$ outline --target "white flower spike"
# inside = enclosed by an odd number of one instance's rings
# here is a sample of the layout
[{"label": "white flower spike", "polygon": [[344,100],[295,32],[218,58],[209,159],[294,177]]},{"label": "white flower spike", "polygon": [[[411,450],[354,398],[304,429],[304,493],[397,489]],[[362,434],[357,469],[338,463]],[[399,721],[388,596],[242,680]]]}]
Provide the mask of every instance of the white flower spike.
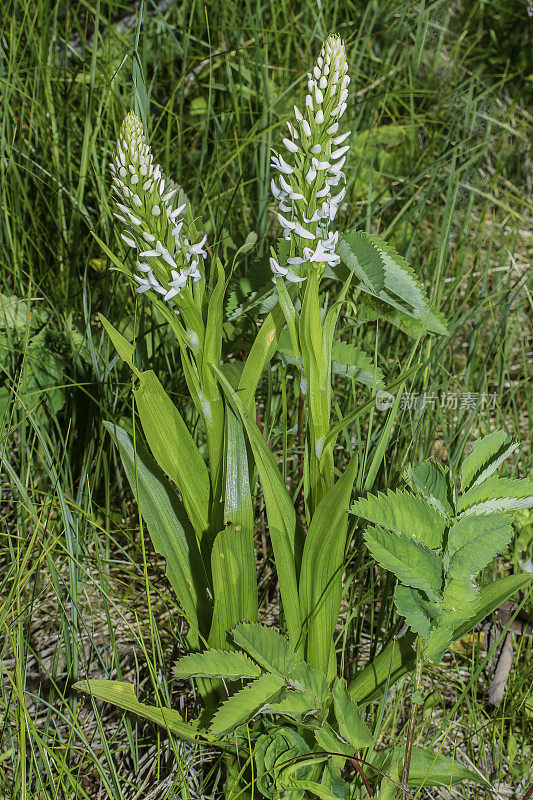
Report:
[{"label": "white flower spike", "polygon": [[275,278],[281,277],[290,282],[302,282],[313,268],[323,273],[327,266],[334,267],[341,261],[335,250],[339,234],[330,228],[345,194],[345,187],[333,194],[331,189],[346,180],[342,170],[350,144],[343,145],[350,135],[350,131],[338,135],[339,121],[347,106],[349,78],[344,44],[338,35],[330,35],[324,44],[313,70],[308,73],[308,91],[303,109],[294,105],[295,123],[287,122],[290,136],[283,139],[290,163],[275,151],[272,157],[271,167],[280,173],[277,180],[271,179],[271,190],[279,208],[278,219],[283,229],[283,237],[291,243],[290,257],[286,260],[289,267],[281,266],[274,257],[269,261]]},{"label": "white flower spike", "polygon": [[117,207],[122,213],[114,215],[129,226],[121,235],[123,242],[136,249],[138,257],[145,260],[136,262],[136,267],[140,274],[132,275],[138,284],[136,292],[143,293],[150,290],[162,296],[165,301],[170,301],[189,283],[203,279],[203,262],[207,254],[204,248],[206,235],[199,242],[193,226],[189,226],[182,216],[187,204],[178,205],[173,202],[179,200],[179,188],[164,178],[159,165],[155,164],[144,134],[141,122],[135,113],[130,112],[123,122],[119,136],[116,155],[110,167],[112,175]]}]

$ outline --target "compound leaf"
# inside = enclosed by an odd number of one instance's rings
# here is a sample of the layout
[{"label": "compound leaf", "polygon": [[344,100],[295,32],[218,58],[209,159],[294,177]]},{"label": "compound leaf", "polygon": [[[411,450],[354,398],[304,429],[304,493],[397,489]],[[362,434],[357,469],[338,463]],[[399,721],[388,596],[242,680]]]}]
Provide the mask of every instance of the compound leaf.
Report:
[{"label": "compound leaf", "polygon": [[297,667],[300,661],[286,638],[272,628],[255,622],[245,622],[236,626],[232,631],[233,638],[236,644],[245,651],[267,671],[285,676]]},{"label": "compound leaf", "polygon": [[260,667],[244,653],[213,649],[184,656],[177,661],[174,667],[174,674],[179,677],[203,677],[235,679],[252,678],[260,677],[261,673]]},{"label": "compound leaf", "polygon": [[213,735],[221,735],[229,733],[248,721],[266,706],[279,698],[285,686],[283,678],[277,675],[265,674],[255,680],[248,686],[239,691],[221,704],[214,716],[211,725],[210,730]]},{"label": "compound leaf", "polygon": [[400,533],[391,532],[377,526],[365,529],[364,537],[371,554],[382,567],[394,573],[401,583],[425,591],[430,598],[435,598],[441,587],[442,579],[442,561],[439,556],[419,542]]},{"label": "compound leaf", "polygon": [[478,485],[495,472],[500,465],[520,444],[513,440],[508,434],[501,430],[497,430],[475,442],[470,453],[463,462],[461,470],[461,487],[463,492],[474,486]]},{"label": "compound leaf", "polygon": [[392,491],[388,489],[386,495],[380,492],[376,495],[369,495],[365,498],[359,498],[351,505],[351,512],[376,524],[397,532],[416,537],[421,542],[431,549],[435,549],[441,547],[446,524],[446,519],[443,514],[420,498],[410,492],[403,490]]},{"label": "compound leaf", "polygon": [[501,513],[477,517],[473,516],[466,516],[456,521],[449,531],[447,548],[444,561],[446,572],[456,580],[473,576],[487,565],[498,554],[508,545],[512,534],[511,517]]}]

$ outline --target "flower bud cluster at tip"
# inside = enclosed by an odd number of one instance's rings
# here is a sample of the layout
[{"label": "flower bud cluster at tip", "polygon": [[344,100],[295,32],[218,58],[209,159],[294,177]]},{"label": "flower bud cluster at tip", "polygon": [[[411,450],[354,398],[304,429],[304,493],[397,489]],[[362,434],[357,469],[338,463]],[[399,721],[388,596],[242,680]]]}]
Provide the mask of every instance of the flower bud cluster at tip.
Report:
[{"label": "flower bud cluster at tip", "polygon": [[129,112],[122,124],[114,160],[110,166],[116,198],[117,211],[114,216],[128,227],[121,235],[125,243],[137,251],[136,269],[138,273],[133,276],[138,285],[137,292],[142,293],[151,290],[163,296],[165,301],[171,301],[190,280],[194,282],[203,278],[203,261],[207,254],[204,248],[206,236],[200,241],[192,244],[187,235],[188,231],[183,215],[186,205],[175,206],[179,188],[163,177],[160,166],[155,164],[144,134],[141,122],[135,112]]},{"label": "flower bud cluster at tip", "polygon": [[272,193],[278,204],[278,220],[282,227],[284,238],[291,242],[291,253],[286,265],[280,265],[274,256],[269,260],[275,278],[282,277],[291,282],[303,282],[312,267],[323,273],[327,265],[334,267],[341,261],[335,250],[338,240],[338,232],[330,229],[346,192],[345,188],[335,189],[347,180],[343,168],[350,145],[344,144],[351,131],[338,135],[340,120],[347,106],[349,78],[344,44],[338,35],[331,35],[325,42],[312,72],[308,74],[308,91],[303,112],[295,105],[295,124],[287,122],[288,136],[282,141],[288,153],[286,158],[275,152],[270,165],[280,173],[277,181],[272,178],[271,185]]}]

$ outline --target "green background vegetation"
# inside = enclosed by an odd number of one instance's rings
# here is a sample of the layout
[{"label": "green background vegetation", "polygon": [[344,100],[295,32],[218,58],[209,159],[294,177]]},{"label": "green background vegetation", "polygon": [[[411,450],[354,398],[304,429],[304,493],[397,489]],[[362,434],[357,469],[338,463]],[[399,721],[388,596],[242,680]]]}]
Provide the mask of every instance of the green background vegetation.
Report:
[{"label": "green background vegetation", "polygon": [[[90,231],[121,252],[112,228],[109,165],[121,120],[132,106],[145,116],[155,157],[187,192],[215,253],[230,261],[251,230],[258,234],[257,247],[238,259],[237,273],[254,277],[277,232],[270,210],[270,150],[280,139],[293,103],[304,97],[304,78],[326,34],[335,29],[345,38],[352,80],[345,125],[353,130],[346,203],[338,217],[341,230],[356,226],[380,234],[409,260],[436,306],[449,318],[449,335],[421,345],[430,367],[408,385],[409,393],[436,398],[401,411],[372,491],[394,486],[405,463],[433,455],[455,465],[471,438],[500,426],[525,442],[507,468],[512,475],[525,476],[530,469],[531,367],[531,190],[530,137],[532,89],[527,2],[333,2],[263,3],[252,0],[147,4],[141,29],[126,3],[28,1],[3,3],[0,13],[0,266],[0,413],[3,417],[0,540],[0,795],[9,798],[168,798],[221,791],[221,763],[107,706],[96,712],[69,689],[74,681],[85,676],[135,680],[141,699],[159,695],[178,709],[194,708],[189,683],[171,680],[171,666],[179,653],[183,627],[164,578],[164,567],[143,539],[119,460],[101,421],[131,419],[131,383],[96,319],[99,311],[137,343],[139,362],[152,367],[177,402],[185,389],[177,356],[165,331],[108,264]],[[466,785],[453,788],[453,798],[522,796],[531,782],[533,706],[526,696],[533,677],[531,637],[515,637],[515,665],[502,703],[496,710],[487,705],[488,668],[482,639],[476,635],[429,672],[428,693],[416,732],[419,745],[445,741],[444,750],[478,766],[493,784],[492,792]],[[348,572],[347,602],[339,640],[348,672],[370,658],[394,632],[391,578],[380,578],[358,541]],[[295,471],[297,400],[285,363],[275,360],[264,381],[259,412],[266,433],[284,455],[284,474]],[[372,310],[362,307],[343,316],[342,337],[376,354],[378,368],[392,377],[411,352],[412,340],[386,321],[362,325]],[[276,616],[272,561],[260,503],[256,509],[258,560],[263,600]],[[382,722],[384,742],[405,736],[407,682],[392,690]],[[533,539],[533,517],[520,515],[515,546],[487,572],[517,570]],[[369,464],[387,417],[376,413],[371,428],[354,429],[353,438],[364,441]],[[340,380],[336,400],[340,414],[352,404],[351,385]],[[468,407],[441,407],[441,395],[475,398]],[[419,797],[450,797],[434,788]]]}]

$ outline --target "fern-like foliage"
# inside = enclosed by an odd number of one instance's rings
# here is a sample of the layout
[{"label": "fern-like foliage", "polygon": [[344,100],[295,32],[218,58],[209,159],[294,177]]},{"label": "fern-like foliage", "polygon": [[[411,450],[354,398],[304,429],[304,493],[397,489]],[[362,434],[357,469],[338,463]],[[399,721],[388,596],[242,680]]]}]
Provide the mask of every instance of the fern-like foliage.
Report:
[{"label": "fern-like foliage", "polygon": [[477,574],[508,546],[512,533],[512,511],[533,507],[533,482],[529,479],[500,478],[493,474],[517,445],[505,432],[496,431],[475,443],[459,472],[463,492],[457,499],[454,489],[458,479],[450,469],[428,462],[406,470],[404,476],[411,491],[399,490],[358,499],[352,505],[351,512],[373,524],[365,529],[364,537],[369,550],[378,563],[396,576],[395,603],[398,613],[405,618],[411,629],[426,641],[425,655],[428,659],[439,660],[453,641],[453,632],[474,615],[483,612],[475,579]]}]

